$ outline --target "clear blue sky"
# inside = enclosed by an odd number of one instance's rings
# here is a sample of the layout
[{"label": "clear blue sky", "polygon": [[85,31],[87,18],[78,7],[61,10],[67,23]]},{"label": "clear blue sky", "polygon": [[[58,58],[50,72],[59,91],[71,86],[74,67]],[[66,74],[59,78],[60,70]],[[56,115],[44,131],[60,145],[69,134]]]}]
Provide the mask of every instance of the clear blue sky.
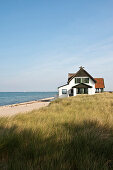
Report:
[{"label": "clear blue sky", "polygon": [[58,86],[66,83],[68,72],[76,72],[81,65],[94,77],[105,77],[106,90],[113,90],[113,0],[1,0],[0,3],[0,91],[56,91]]}]

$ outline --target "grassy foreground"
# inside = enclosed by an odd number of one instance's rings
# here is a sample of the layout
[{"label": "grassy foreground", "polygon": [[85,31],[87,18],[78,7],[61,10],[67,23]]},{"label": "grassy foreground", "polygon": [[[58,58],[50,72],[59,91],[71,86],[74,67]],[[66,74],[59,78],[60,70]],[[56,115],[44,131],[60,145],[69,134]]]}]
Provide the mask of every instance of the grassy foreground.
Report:
[{"label": "grassy foreground", "polygon": [[20,115],[10,118],[0,118],[0,170],[109,170],[113,169],[113,93],[105,93],[101,94],[97,94],[93,96],[84,95],[62,99],[58,99],[50,104],[48,107],[38,110],[33,111],[27,114]]}]

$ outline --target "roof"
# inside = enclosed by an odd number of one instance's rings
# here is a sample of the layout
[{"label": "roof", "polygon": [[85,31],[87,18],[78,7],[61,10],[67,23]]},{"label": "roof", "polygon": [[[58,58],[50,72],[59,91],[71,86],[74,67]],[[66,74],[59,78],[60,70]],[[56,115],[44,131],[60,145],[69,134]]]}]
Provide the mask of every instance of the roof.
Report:
[{"label": "roof", "polygon": [[66,85],[59,86],[58,88],[68,85],[69,84],[64,84]]},{"label": "roof", "polygon": [[79,84],[78,84],[72,87],[73,88],[91,88],[93,87],[83,83],[81,83]]},{"label": "roof", "polygon": [[96,81],[95,88],[105,88],[104,81],[104,79],[102,78],[94,78]]},{"label": "roof", "polygon": [[68,73],[68,80],[73,76],[76,74],[74,73]]},{"label": "roof", "polygon": [[68,83],[75,77],[88,77],[86,76],[90,77],[96,84],[96,81],[87,71],[82,68],[84,67],[80,67],[80,70],[78,72],[74,73],[69,73],[68,76]]}]

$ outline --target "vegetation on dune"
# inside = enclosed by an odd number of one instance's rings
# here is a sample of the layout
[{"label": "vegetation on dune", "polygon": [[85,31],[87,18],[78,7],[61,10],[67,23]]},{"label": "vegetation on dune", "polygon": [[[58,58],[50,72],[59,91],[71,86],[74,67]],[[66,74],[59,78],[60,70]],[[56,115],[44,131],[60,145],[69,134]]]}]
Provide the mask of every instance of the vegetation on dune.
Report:
[{"label": "vegetation on dune", "polygon": [[113,93],[105,93],[101,94],[97,94],[92,96],[86,95],[81,95],[76,97],[72,97],[63,99],[58,99],[54,101],[47,107],[39,110],[35,110],[27,114],[19,115],[9,118],[0,118],[0,169],[5,170],[109,170],[113,169]]}]

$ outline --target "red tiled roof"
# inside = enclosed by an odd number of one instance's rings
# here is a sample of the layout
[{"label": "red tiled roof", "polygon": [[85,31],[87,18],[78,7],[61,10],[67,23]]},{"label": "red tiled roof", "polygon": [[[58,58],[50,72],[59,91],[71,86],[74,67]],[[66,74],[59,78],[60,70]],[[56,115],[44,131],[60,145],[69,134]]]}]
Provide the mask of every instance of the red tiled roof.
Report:
[{"label": "red tiled roof", "polygon": [[102,78],[94,78],[96,81],[95,88],[105,88],[104,83],[104,79]]}]

